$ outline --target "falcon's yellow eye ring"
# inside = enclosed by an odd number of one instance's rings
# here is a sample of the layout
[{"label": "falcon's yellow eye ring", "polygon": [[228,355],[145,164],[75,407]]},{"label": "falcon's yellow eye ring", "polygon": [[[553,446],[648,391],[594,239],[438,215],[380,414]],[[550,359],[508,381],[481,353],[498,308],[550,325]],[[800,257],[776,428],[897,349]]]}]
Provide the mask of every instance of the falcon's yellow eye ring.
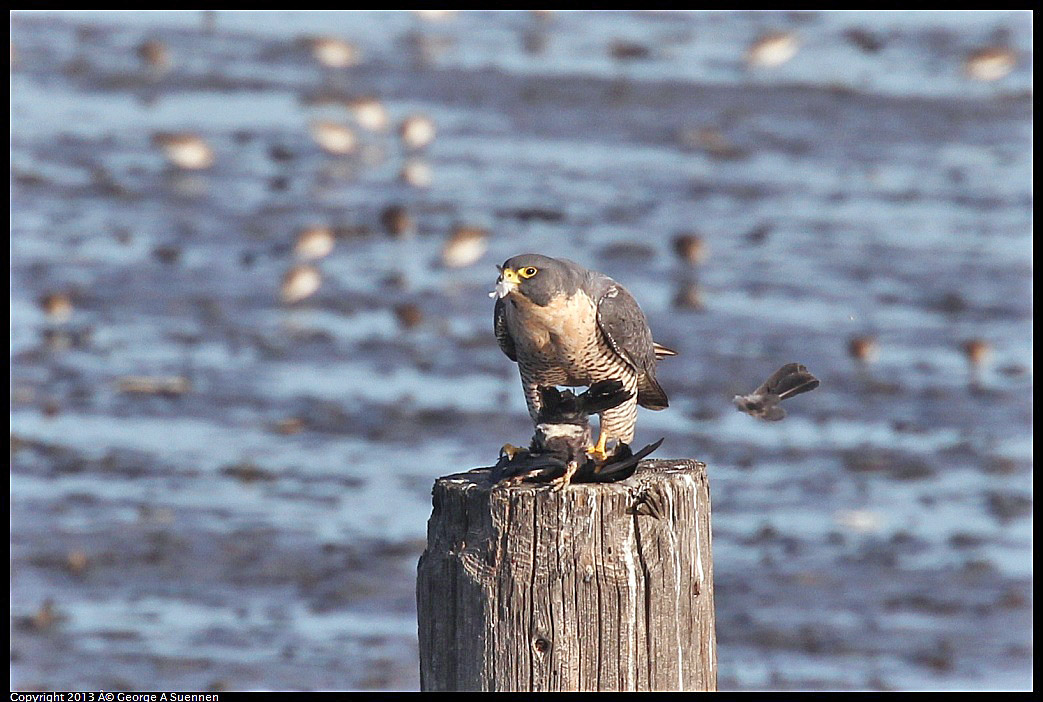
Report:
[{"label": "falcon's yellow eye ring", "polygon": [[521,277],[526,279],[531,278],[537,274],[538,269],[530,266],[520,270],[519,273]]}]

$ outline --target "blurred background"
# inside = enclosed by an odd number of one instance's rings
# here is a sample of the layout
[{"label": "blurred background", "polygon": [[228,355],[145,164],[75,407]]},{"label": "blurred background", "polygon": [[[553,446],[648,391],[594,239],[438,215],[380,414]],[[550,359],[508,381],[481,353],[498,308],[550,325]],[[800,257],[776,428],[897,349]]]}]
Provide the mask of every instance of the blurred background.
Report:
[{"label": "blurred background", "polygon": [[[657,455],[707,461],[712,488],[720,689],[1029,689],[1031,678],[1032,349],[1031,248],[1032,17],[1029,13],[427,12],[15,12],[11,18],[11,689],[417,689],[414,583],[435,477],[493,463],[503,442],[524,444],[532,433],[516,371],[492,336],[493,265],[528,250],[570,258],[623,282],[643,305],[657,340],[681,352],[659,366],[672,408],[640,414],[636,444],[667,438]],[[788,361],[804,362],[823,385],[790,402],[784,423],[758,423],[729,404]]]}]

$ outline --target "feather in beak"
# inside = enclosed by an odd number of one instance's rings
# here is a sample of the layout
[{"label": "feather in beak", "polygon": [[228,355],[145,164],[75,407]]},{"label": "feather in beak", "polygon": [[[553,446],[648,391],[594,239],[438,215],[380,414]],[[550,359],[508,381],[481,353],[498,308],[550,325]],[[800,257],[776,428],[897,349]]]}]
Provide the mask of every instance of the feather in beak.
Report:
[{"label": "feather in beak", "polygon": [[489,293],[489,298],[502,298],[515,289],[520,281],[517,273],[511,269],[507,269],[497,266],[500,274],[494,290]]}]

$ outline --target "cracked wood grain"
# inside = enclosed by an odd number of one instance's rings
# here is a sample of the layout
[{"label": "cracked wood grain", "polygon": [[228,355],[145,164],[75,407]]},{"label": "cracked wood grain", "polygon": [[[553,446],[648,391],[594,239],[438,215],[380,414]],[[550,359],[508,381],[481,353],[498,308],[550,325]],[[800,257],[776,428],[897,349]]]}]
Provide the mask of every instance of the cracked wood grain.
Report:
[{"label": "cracked wood grain", "polygon": [[544,486],[491,487],[486,470],[441,477],[434,486],[427,547],[418,564],[417,601],[422,690],[535,691],[716,690],[716,658],[713,599],[709,488],[704,464],[689,460],[645,460],[633,477],[618,483],[572,485],[557,493]]}]

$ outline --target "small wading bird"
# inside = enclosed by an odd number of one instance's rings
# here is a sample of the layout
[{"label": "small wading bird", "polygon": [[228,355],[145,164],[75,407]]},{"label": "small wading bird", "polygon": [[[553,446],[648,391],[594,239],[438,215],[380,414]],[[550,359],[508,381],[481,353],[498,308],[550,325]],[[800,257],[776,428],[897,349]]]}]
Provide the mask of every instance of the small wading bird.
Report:
[{"label": "small wading bird", "polygon": [[[654,342],[647,320],[634,297],[621,285],[606,275],[586,269],[571,261],[527,253],[508,259],[499,269],[500,274],[491,297],[495,297],[494,330],[502,351],[518,364],[529,415],[538,423],[543,401],[539,386],[590,386],[602,380],[620,380],[628,399],[599,411],[601,433],[597,442],[586,450],[591,457],[603,463],[609,456],[610,441],[631,444],[635,433],[638,405],[658,411],[668,407],[668,397],[656,379],[656,360],[676,353]],[[510,456],[514,447],[505,446],[506,453]]]},{"label": "small wading bird", "polygon": [[294,254],[302,260],[314,260],[323,258],[332,252],[335,244],[334,234],[329,227],[321,226],[311,226],[303,229],[298,233],[294,247]]},{"label": "small wading bird", "polygon": [[422,149],[432,143],[436,134],[436,129],[433,121],[427,115],[410,115],[401,123],[399,132],[401,140],[406,148],[414,150]]},{"label": "small wading bird", "polygon": [[358,145],[358,140],[353,130],[349,127],[330,120],[318,120],[311,123],[310,130],[312,137],[322,150],[333,155],[347,155],[353,153]]},{"label": "small wading bird", "polygon": [[387,129],[389,121],[389,117],[385,106],[375,97],[365,96],[349,100],[346,104],[348,110],[358,125],[364,129],[373,132],[381,132]]},{"label": "small wading bird", "polygon": [[153,135],[151,143],[162,149],[168,161],[176,167],[187,170],[201,170],[210,168],[215,162],[214,152],[208,144],[199,136],[188,132],[176,133],[161,132]]},{"label": "small wading bird", "polygon": [[480,227],[462,225],[454,228],[442,251],[442,261],[445,266],[452,268],[466,267],[474,263],[483,256],[487,248],[488,232]]},{"label": "small wading bird", "polygon": [[783,366],[751,394],[734,396],[733,402],[739,410],[757,418],[769,421],[777,421],[786,417],[786,412],[779,405],[781,401],[793,396],[813,390],[821,383],[802,364],[790,363]]},{"label": "small wading bird", "polygon": [[746,54],[746,61],[749,66],[753,67],[772,68],[784,64],[797,54],[800,44],[796,35],[788,32],[775,32],[763,36],[751,44]]},{"label": "small wading bird", "polygon": [[301,264],[293,267],[284,275],[281,287],[281,295],[284,302],[290,304],[298,302],[312,295],[319,289],[322,279],[318,269],[309,265]]},{"label": "small wading bird", "polygon": [[964,73],[971,79],[982,81],[996,81],[1005,77],[1017,66],[1017,56],[1015,52],[1005,47],[990,47],[973,52],[966,60],[964,64]]},{"label": "small wading bird", "polygon": [[337,69],[353,67],[361,62],[361,52],[356,46],[344,40],[334,37],[322,36],[320,37],[309,37],[305,41],[315,60],[325,67]]}]

